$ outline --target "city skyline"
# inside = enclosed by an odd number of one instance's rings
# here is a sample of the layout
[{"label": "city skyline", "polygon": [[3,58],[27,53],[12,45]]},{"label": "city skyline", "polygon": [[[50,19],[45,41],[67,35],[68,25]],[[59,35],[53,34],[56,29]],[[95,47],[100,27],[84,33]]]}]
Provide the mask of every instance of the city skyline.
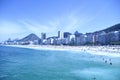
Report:
[{"label": "city skyline", "polygon": [[40,38],[40,34],[43,32],[45,32],[47,34],[47,38],[49,36],[55,35],[56,36],[58,31],[69,32],[74,33],[76,30],[82,33],[91,32],[107,28],[115,24],[120,23],[120,16],[119,5],[120,1],[118,0],[91,0],[93,1],[87,0],[1,0],[0,3],[0,12],[1,10],[0,17],[0,31],[1,41],[7,40],[10,36],[13,39],[18,37],[21,38],[22,38],[28,34],[33,33],[37,34]]}]

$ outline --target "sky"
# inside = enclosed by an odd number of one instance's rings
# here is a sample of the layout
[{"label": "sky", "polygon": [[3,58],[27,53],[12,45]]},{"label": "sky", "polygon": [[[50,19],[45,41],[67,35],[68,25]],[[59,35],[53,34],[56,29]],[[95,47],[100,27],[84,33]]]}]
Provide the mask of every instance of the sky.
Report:
[{"label": "sky", "polygon": [[113,25],[120,23],[120,0],[0,0],[0,41],[4,41],[8,39],[9,38],[13,39],[18,38],[20,39],[26,36],[31,33],[34,33],[40,37],[42,32],[45,32],[47,36],[48,37],[52,36],[56,36],[58,31],[75,33],[73,32],[77,31],[83,33],[92,32],[104,29]]}]

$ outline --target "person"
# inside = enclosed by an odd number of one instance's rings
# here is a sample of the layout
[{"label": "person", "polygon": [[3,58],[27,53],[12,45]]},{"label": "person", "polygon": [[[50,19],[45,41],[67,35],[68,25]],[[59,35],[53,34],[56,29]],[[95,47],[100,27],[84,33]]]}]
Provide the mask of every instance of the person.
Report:
[{"label": "person", "polygon": [[93,80],[96,80],[96,77],[94,77]]},{"label": "person", "polygon": [[112,65],[112,62],[110,62],[110,65]]},{"label": "person", "polygon": [[105,60],[105,63],[107,63],[107,60]]}]

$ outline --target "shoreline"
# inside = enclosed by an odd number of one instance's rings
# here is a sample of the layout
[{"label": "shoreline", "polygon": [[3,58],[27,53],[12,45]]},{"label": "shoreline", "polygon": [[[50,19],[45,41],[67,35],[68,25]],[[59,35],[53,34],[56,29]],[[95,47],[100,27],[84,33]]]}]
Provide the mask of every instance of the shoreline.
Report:
[{"label": "shoreline", "polygon": [[32,49],[41,50],[49,50],[64,51],[74,51],[81,52],[85,52],[95,55],[101,55],[115,57],[120,57],[120,46],[62,46],[48,45],[2,45],[5,46],[15,47],[24,48]]}]

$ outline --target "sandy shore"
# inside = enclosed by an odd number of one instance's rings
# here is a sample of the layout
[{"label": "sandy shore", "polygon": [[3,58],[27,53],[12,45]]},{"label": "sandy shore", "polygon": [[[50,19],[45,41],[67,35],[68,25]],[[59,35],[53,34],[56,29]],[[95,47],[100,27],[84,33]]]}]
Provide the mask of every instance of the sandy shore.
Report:
[{"label": "sandy shore", "polygon": [[69,51],[78,51],[87,52],[94,55],[102,55],[114,57],[120,57],[120,46],[58,46],[44,45],[8,45],[6,46],[16,47],[27,48],[31,49],[44,50],[55,50],[66,51],[64,50]]}]

